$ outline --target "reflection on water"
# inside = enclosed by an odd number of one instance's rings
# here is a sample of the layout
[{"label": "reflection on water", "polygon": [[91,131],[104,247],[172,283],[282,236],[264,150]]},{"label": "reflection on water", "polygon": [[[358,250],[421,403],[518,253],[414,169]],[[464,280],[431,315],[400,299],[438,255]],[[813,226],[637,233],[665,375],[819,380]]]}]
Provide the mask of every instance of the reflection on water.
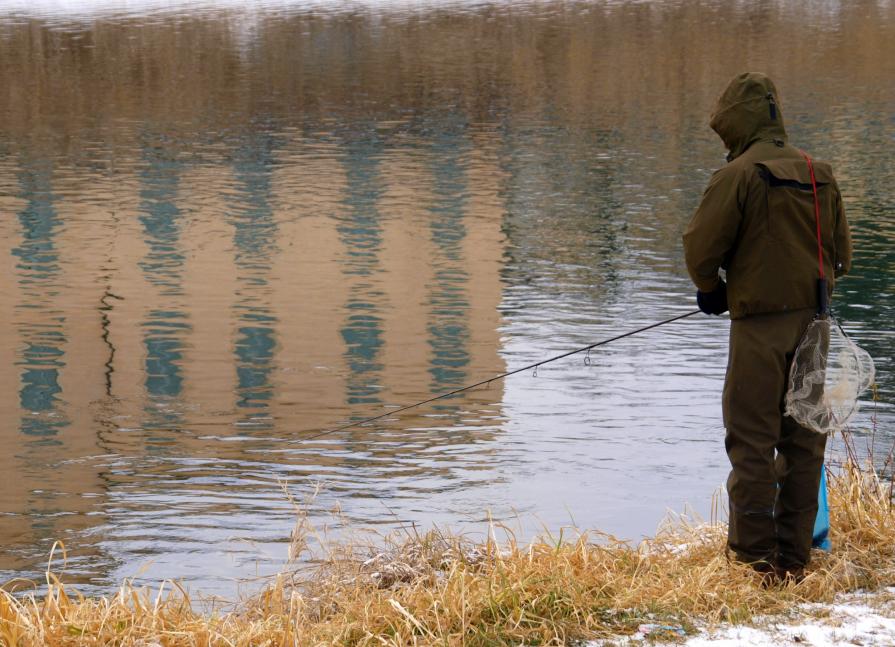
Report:
[{"label": "reflection on water", "polygon": [[148,283],[156,289],[157,298],[141,323],[144,348],[143,353],[146,397],[144,427],[157,431],[148,437],[153,441],[162,443],[165,438],[163,430],[178,426],[181,418],[173,406],[181,394],[183,386],[182,367],[184,339],[189,332],[188,318],[181,305],[182,290],[181,279],[185,257],[180,248],[179,240],[183,223],[182,213],[177,203],[181,165],[176,158],[176,152],[166,151],[160,144],[144,143],[142,153],[142,168],[137,174],[140,182],[139,209],[144,241],[148,248],[140,267]]},{"label": "reflection on water", "polygon": [[21,196],[27,196],[28,205],[18,213],[23,235],[17,247],[10,251],[18,260],[16,267],[24,301],[16,304],[20,308],[34,312],[32,316],[23,317],[24,322],[18,332],[24,347],[21,352],[21,388],[19,392],[19,405],[22,413],[21,432],[34,438],[34,443],[42,445],[59,444],[54,438],[60,427],[67,425],[56,408],[61,388],[58,381],[59,369],[65,366],[63,347],[65,343],[64,327],[65,317],[51,307],[51,297],[58,290],[59,272],[58,254],[54,244],[54,236],[61,224],[55,209],[49,165],[43,162],[42,168],[24,167],[19,175]]},{"label": "reflection on water", "polygon": [[584,359],[574,357],[420,410],[304,442],[311,435],[692,309],[692,290],[681,261],[680,234],[723,150],[705,123],[714,98],[730,77],[745,68],[762,69],[778,80],[794,141],[835,164],[854,229],[856,268],[838,290],[838,314],[878,361],[877,445],[890,444],[895,384],[892,375],[892,153],[895,8],[867,2],[805,14],[799,3],[669,3],[574,3],[322,6],[287,2],[137,10],[95,3],[62,13],[41,5],[0,4],[0,255],[6,280],[0,283],[0,382],[7,397],[1,405],[0,578],[36,576],[56,538],[70,548],[66,578],[102,591],[145,566],[144,579],[180,577],[199,590],[233,595],[236,581],[273,572],[282,564],[293,516],[281,482],[300,495],[321,483],[311,517],[339,532],[343,523],[391,528],[437,523],[479,531],[488,515],[531,532],[572,522],[632,537],[652,531],[665,509],[690,503],[703,512],[726,472],[720,416],[720,391],[726,356],[726,322],[700,317],[617,342]]},{"label": "reflection on water", "polygon": [[345,142],[345,154],[342,161],[346,183],[345,213],[338,227],[341,242],[346,251],[343,272],[351,287],[348,300],[344,310],[341,332],[345,348],[345,358],[348,369],[347,405],[382,404],[377,395],[380,388],[376,375],[383,367],[377,359],[382,346],[382,331],[378,303],[383,295],[372,278],[377,274],[378,255],[381,245],[380,214],[376,207],[382,194],[378,169],[382,144],[375,132],[360,132]]},{"label": "reflection on water", "polygon": [[269,203],[273,142],[270,134],[261,134],[246,141],[240,142],[235,157],[234,176],[243,201],[238,212],[231,215],[234,231],[235,262],[237,266],[239,286],[237,290],[238,336],[236,343],[237,400],[236,406],[245,409],[265,409],[273,396],[270,380],[275,342],[274,331],[276,320],[271,311],[268,284],[271,254],[275,251],[276,224]]}]

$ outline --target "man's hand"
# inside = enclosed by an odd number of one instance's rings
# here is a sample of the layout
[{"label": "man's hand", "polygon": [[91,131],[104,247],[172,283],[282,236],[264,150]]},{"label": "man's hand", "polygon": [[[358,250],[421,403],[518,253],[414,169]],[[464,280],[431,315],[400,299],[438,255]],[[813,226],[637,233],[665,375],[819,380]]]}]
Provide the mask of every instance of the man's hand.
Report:
[{"label": "man's hand", "polygon": [[722,314],[728,310],[728,306],[726,284],[722,279],[717,288],[710,292],[702,292],[697,290],[697,303],[699,308],[703,313],[713,315],[718,315]]}]

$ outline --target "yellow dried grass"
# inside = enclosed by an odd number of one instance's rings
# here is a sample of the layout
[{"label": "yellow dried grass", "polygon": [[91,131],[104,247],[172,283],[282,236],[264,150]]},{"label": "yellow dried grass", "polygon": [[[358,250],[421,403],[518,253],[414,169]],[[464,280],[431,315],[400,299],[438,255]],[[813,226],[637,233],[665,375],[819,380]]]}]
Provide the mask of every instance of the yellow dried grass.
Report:
[{"label": "yellow dried grass", "polygon": [[[691,630],[695,623],[747,622],[757,615],[784,613],[800,602],[829,601],[836,593],[859,588],[875,588],[895,582],[895,519],[890,488],[873,470],[857,468],[852,460],[829,478],[833,553],[815,553],[808,577],[800,584],[764,589],[749,568],[726,560],[724,523],[694,524],[680,517],[665,525],[655,537],[634,546],[606,535],[581,533],[571,538],[548,536],[524,545],[516,542],[510,532],[495,526],[491,537],[503,530],[507,539],[476,544],[434,531],[399,542],[388,542],[372,555],[369,547],[345,544],[332,548],[323,563],[302,575],[283,573],[261,593],[226,615],[197,611],[188,594],[175,583],[156,593],[125,583],[114,597],[86,598],[70,591],[49,572],[45,593],[18,597],[0,590],[0,643],[9,647],[81,645],[203,646],[220,645],[481,645],[566,644],[577,639],[605,638],[634,632],[642,622],[675,623]],[[307,546],[299,533],[296,544]],[[296,526],[307,531],[305,519]]]}]

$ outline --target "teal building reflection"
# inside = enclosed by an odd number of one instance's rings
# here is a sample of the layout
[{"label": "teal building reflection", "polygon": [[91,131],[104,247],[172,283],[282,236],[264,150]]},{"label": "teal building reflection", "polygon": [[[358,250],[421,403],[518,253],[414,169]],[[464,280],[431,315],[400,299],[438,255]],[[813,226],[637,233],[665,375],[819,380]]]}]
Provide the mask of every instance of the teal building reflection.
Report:
[{"label": "teal building reflection", "polygon": [[65,336],[63,316],[54,312],[54,299],[58,293],[57,283],[60,267],[54,239],[62,224],[53,205],[56,198],[52,188],[52,170],[47,162],[37,167],[24,162],[18,178],[22,196],[28,201],[18,215],[22,236],[21,242],[12,252],[17,258],[18,280],[25,299],[16,307],[28,311],[18,332],[25,344],[18,365],[22,368],[19,398],[22,411],[21,430],[26,435],[40,438],[41,442],[59,444],[58,440],[51,439],[69,422],[58,409],[62,389],[59,383],[59,371],[65,366],[64,355]]},{"label": "teal building reflection", "polygon": [[[274,355],[276,347],[276,317],[271,313],[269,282],[272,255],[277,250],[276,239],[278,229],[270,199],[272,190],[271,183],[274,161],[275,138],[268,133],[260,132],[244,136],[238,143],[234,152],[234,172],[240,199],[229,215],[234,228],[235,260],[238,273],[238,284],[236,309],[239,321],[238,334],[235,344],[235,357],[237,381],[237,407],[244,409],[264,409],[270,406],[274,391],[271,379],[274,368]],[[257,416],[250,414],[249,420]]]},{"label": "teal building reflection", "polygon": [[179,426],[180,416],[172,402],[181,395],[183,388],[182,362],[183,358],[184,340],[190,329],[188,318],[179,300],[182,295],[182,275],[185,258],[180,245],[180,237],[183,226],[183,214],[177,204],[179,182],[183,167],[176,150],[166,147],[162,141],[143,141],[143,165],[139,173],[141,183],[139,212],[145,241],[149,251],[141,261],[140,266],[148,282],[158,289],[160,307],[152,308],[142,326],[145,351],[145,386],[149,401],[147,408],[146,428],[167,428]]},{"label": "teal building reflection", "polygon": [[470,363],[468,319],[469,304],[464,292],[469,281],[462,248],[467,232],[464,221],[468,200],[468,190],[464,160],[470,149],[462,123],[447,123],[438,129],[431,146],[434,200],[431,210],[430,233],[439,255],[433,260],[435,268],[435,281],[430,299],[430,321],[428,329],[432,358],[429,370],[431,377],[431,389],[434,394],[463,386],[467,377],[466,368]]},{"label": "teal building reflection", "polygon": [[350,135],[343,148],[347,187],[344,202],[346,213],[337,228],[346,256],[343,272],[351,282],[351,291],[346,307],[346,317],[340,331],[346,347],[345,355],[350,372],[348,377],[346,402],[350,405],[381,403],[379,375],[383,368],[380,355],[384,343],[380,305],[383,294],[376,286],[374,278],[379,266],[378,257],[382,243],[382,229],[378,204],[384,192],[383,182],[380,171],[380,159],[384,149],[383,141],[373,130]]}]

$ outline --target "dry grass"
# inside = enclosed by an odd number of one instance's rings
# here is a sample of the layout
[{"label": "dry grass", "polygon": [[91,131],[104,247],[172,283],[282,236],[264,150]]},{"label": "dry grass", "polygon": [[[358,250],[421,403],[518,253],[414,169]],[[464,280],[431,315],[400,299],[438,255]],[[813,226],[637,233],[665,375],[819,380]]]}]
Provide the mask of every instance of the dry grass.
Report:
[{"label": "dry grass", "polygon": [[[496,526],[491,532],[507,538],[476,545],[434,531],[402,542],[388,542],[373,554],[369,547],[343,546],[332,549],[323,564],[303,576],[283,574],[260,595],[227,614],[202,613],[176,584],[157,594],[126,585],[113,597],[88,599],[72,594],[49,573],[46,593],[19,598],[0,591],[0,643],[8,646],[69,645],[488,645],[555,644],[632,633],[641,622],[675,623],[691,629],[694,623],[745,622],[758,614],[786,613],[797,602],[830,600],[836,593],[861,587],[874,588],[895,583],[895,520],[890,489],[874,471],[856,468],[852,461],[829,478],[833,554],[816,553],[809,576],[802,583],[764,590],[748,568],[726,561],[724,524],[693,525],[676,518],[654,538],[633,546],[605,535],[579,534],[572,538],[549,537],[524,545],[516,543],[510,533]],[[297,533],[297,546],[304,546],[302,533]]]}]

